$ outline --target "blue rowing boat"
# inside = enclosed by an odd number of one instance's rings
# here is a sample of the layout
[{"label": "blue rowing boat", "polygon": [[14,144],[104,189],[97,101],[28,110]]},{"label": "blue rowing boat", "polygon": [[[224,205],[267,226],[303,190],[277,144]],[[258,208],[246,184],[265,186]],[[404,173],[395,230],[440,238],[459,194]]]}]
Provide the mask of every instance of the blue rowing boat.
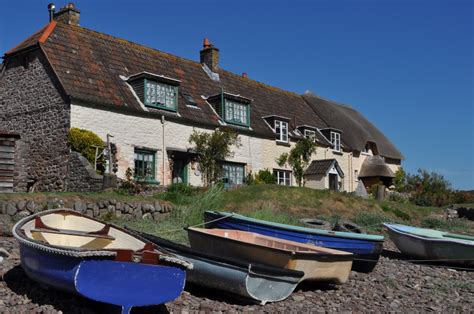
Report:
[{"label": "blue rowing boat", "polygon": [[13,228],[13,234],[20,244],[20,255],[22,268],[30,278],[45,286],[80,295],[93,300],[120,306],[123,313],[129,313],[132,307],[156,305],[172,301],[180,295],[184,287],[186,274],[184,269],[192,265],[174,256],[158,251],[156,246],[130,234],[121,228],[107,224],[70,210],[60,209],[38,213],[20,220]]},{"label": "blue rowing boat", "polygon": [[353,270],[361,272],[371,272],[376,265],[380,256],[383,246],[384,237],[379,235],[361,234],[346,232],[331,231],[312,228],[301,227],[277,223],[256,219],[233,213],[214,211],[206,211],[205,216],[206,228],[232,229],[253,232],[268,236],[330,248],[342,251],[350,252],[354,254]]}]

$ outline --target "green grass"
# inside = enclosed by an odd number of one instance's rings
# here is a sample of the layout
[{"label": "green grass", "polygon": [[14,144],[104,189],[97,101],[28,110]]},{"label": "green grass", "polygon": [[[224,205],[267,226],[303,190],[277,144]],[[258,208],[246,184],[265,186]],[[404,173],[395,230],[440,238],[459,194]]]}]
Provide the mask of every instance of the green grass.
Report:
[{"label": "green grass", "polygon": [[471,231],[472,233],[472,225],[465,219],[446,220],[430,217],[428,217],[421,220],[420,225],[421,227],[440,230],[444,231],[464,233]]},{"label": "green grass", "polygon": [[450,292],[453,290],[465,290],[471,293],[474,293],[474,282],[464,281],[453,279],[447,279],[449,280],[437,281],[438,286],[434,289],[443,292]]}]

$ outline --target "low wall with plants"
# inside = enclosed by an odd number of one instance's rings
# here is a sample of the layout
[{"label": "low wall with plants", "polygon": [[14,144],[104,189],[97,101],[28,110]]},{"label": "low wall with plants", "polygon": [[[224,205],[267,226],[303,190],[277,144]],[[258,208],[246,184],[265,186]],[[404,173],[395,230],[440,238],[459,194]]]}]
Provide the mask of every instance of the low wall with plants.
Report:
[{"label": "low wall with plants", "polygon": [[59,208],[70,208],[80,213],[96,218],[117,217],[125,220],[132,219],[147,219],[156,221],[160,221],[168,216],[171,210],[171,206],[169,203],[157,200],[153,201],[120,201],[115,199],[97,200],[85,200],[65,201],[59,198],[51,198],[46,200],[38,201],[25,198],[17,200],[0,200],[0,213],[15,219],[27,216],[45,210]]}]

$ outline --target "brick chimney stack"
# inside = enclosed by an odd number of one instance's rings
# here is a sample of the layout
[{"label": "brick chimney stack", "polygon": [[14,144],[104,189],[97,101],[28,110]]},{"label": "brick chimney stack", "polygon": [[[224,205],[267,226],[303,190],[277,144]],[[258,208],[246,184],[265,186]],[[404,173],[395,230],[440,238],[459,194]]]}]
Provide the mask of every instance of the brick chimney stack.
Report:
[{"label": "brick chimney stack", "polygon": [[219,66],[219,49],[215,47],[210,43],[208,38],[205,38],[203,42],[203,48],[200,52],[200,62],[207,65],[212,71],[214,71],[218,70]]},{"label": "brick chimney stack", "polygon": [[61,8],[58,12],[54,13],[54,19],[55,21],[73,25],[79,26],[80,22],[80,12],[75,6],[73,3],[70,3],[65,6]]}]

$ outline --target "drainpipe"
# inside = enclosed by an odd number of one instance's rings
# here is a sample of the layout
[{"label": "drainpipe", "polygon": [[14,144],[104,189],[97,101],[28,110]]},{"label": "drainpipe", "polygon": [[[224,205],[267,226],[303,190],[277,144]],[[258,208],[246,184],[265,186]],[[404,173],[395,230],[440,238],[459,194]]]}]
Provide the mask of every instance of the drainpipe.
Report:
[{"label": "drainpipe", "polygon": [[161,116],[162,130],[162,169],[162,183],[164,187],[165,185],[165,116],[163,115]]}]

